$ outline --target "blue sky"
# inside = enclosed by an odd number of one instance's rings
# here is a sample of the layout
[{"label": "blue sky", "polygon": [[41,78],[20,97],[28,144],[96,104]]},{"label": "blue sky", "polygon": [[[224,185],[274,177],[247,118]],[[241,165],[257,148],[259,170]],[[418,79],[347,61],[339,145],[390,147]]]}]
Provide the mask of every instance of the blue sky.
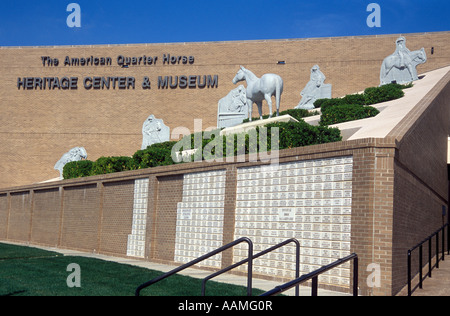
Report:
[{"label": "blue sky", "polygon": [[[450,31],[450,0],[268,0],[166,0],[162,1],[146,0],[14,0],[10,1],[2,0],[0,4],[0,46],[82,45],[93,44],[159,43],[279,39],[408,33],[442,31]],[[66,21],[69,14],[66,10],[68,4],[74,2],[81,6],[81,28],[68,28]],[[369,3],[378,3],[381,9],[381,27],[370,28],[365,21],[370,13],[366,10]]]}]

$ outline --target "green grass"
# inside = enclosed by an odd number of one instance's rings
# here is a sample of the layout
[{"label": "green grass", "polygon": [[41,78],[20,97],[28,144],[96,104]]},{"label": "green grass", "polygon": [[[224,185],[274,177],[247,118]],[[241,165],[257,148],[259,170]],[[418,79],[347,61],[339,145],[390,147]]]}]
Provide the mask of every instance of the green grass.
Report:
[{"label": "green grass", "polygon": [[[163,274],[161,272],[133,266],[91,258],[72,256],[64,256],[55,252],[46,251],[34,248],[4,244],[0,244],[0,296],[133,296],[137,287],[141,284]],[[174,275],[141,291],[141,296],[201,296],[201,280],[181,275]],[[207,296],[246,296],[246,287],[224,284],[209,280],[206,290]],[[73,270],[67,271],[67,266],[72,263],[80,265],[80,272],[81,288],[67,287],[67,279]],[[252,295],[261,295],[262,291],[254,289]]]}]

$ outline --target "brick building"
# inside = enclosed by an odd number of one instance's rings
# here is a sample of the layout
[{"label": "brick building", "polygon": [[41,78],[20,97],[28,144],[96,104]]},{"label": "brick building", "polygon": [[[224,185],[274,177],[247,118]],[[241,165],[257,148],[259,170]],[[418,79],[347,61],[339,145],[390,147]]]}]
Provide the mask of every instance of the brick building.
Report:
[{"label": "brick building", "polygon": [[[102,156],[129,156],[139,149],[142,141],[142,124],[151,113],[162,120],[172,129],[182,126],[194,130],[194,119],[203,119],[203,129],[217,124],[217,102],[235,87],[232,81],[241,64],[259,76],[269,72],[279,74],[285,83],[280,110],[294,108],[301,99],[300,93],[310,78],[310,68],[317,63],[327,78],[326,83],[333,84],[333,96],[337,97],[360,91],[368,87],[378,85],[381,63],[384,58],[395,51],[395,42],[399,35],[385,36],[353,37],[292,40],[137,45],[56,47],[4,47],[0,49],[0,68],[2,73],[0,84],[1,112],[0,122],[1,142],[0,187],[7,187],[44,181],[59,176],[53,166],[65,152],[76,146],[85,146],[90,160],[95,160]],[[407,35],[407,46],[412,50],[425,48],[428,56],[427,64],[419,66],[419,73],[449,65],[448,32]],[[175,87],[175,77],[201,76],[193,86],[170,88],[170,79]],[[212,78],[213,84],[200,88],[208,77]],[[144,77],[149,79],[150,89],[143,89]],[[104,84],[109,77],[109,90]]]},{"label": "brick building", "polygon": [[[300,92],[308,81],[311,67],[317,63],[333,87],[333,96],[338,97],[378,85],[381,61],[395,51],[395,41],[399,35],[263,41],[68,47],[25,47],[0,49],[0,107],[2,111],[0,129],[0,239],[135,257],[157,262],[183,263],[240,236],[252,237],[257,249],[262,250],[280,240],[293,237],[302,242],[302,273],[350,253],[356,252],[361,260],[361,293],[365,295],[395,295],[406,283],[406,250],[440,227],[443,221],[442,206],[448,207],[448,138],[450,134],[449,109],[449,32],[404,35],[411,50],[425,48],[429,60],[417,70],[424,76],[400,100],[380,105],[381,113],[374,119],[339,124],[345,141],[280,151],[279,171],[268,170],[263,162],[192,163],[72,180],[33,184],[57,177],[58,172],[52,168],[62,154],[76,146],[85,146],[91,161],[103,156],[130,156],[140,148],[142,123],[151,114],[162,119],[170,128],[185,127],[193,131],[195,119],[202,119],[203,128],[216,125],[218,101],[235,87],[231,81],[241,64],[259,76],[265,73],[277,73],[286,81],[280,110],[294,108],[300,100]],[[286,280],[292,277],[293,250],[289,248],[255,263],[255,273],[260,276]],[[330,288],[341,289],[349,285],[351,271],[348,266],[321,278],[321,283]],[[202,264],[212,270],[243,258],[244,248],[238,248]],[[368,287],[365,281],[371,272],[366,269],[372,262],[380,266],[381,287]]]}]

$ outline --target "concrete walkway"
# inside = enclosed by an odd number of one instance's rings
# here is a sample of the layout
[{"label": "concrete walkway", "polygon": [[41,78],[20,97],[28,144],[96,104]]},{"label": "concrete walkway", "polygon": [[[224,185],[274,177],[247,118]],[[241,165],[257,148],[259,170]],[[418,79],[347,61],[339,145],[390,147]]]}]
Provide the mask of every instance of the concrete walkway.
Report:
[{"label": "concrete walkway", "polygon": [[[413,292],[412,296],[450,296],[450,257],[445,252],[445,260],[439,262],[439,269],[435,268],[432,271],[432,278],[426,277],[423,281],[423,289],[418,288]],[[397,296],[407,296],[407,287],[400,292]],[[418,285],[418,277],[415,277],[412,283],[412,288]],[[428,266],[423,269],[424,277],[428,270]],[[435,264],[435,260],[433,258],[433,264]]]}]

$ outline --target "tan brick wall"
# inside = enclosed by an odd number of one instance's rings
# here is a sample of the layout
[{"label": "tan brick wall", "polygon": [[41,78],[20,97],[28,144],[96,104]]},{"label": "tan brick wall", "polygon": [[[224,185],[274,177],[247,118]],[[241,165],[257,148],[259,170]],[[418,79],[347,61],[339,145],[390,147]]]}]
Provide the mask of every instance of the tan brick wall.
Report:
[{"label": "tan brick wall", "polygon": [[183,181],[183,175],[173,175],[171,176],[157,177],[157,199],[155,215],[153,218],[152,226],[154,239],[151,245],[152,249],[152,259],[169,262],[173,262],[175,247],[176,224],[177,218],[177,204],[182,201]]},{"label": "tan brick wall", "polygon": [[11,209],[15,211],[10,213],[8,220],[8,239],[15,241],[28,241],[30,237],[31,219],[31,192],[19,192],[11,194]]},{"label": "tan brick wall", "polygon": [[[392,250],[393,254],[392,260],[393,264],[393,292],[396,293],[401,290],[407,281],[407,275],[405,272],[407,268],[407,251],[430,235],[436,231],[443,225],[442,212],[442,205],[448,206],[448,202],[443,200],[425,185],[416,176],[406,169],[400,164],[396,164],[395,175],[395,185],[394,194],[395,200],[394,209],[393,246]],[[413,276],[418,273],[419,259],[419,251],[415,250],[412,256],[412,270]],[[425,243],[423,251],[424,257],[424,263],[428,257],[428,243]],[[435,243],[437,239],[433,238],[432,243],[432,256],[434,256],[436,251]],[[441,249],[441,241],[439,246]]]},{"label": "tan brick wall", "polygon": [[[237,170],[234,166],[230,166],[226,171],[225,197],[224,204],[224,219],[223,232],[224,230],[223,244],[227,244],[234,241],[235,215],[236,217],[236,196],[237,192],[236,188],[237,184]],[[232,264],[232,249],[231,249],[224,252],[222,256],[222,266],[227,266]]]},{"label": "tan brick wall", "polygon": [[61,246],[73,249],[77,249],[90,252],[98,251],[99,247],[99,205],[99,192],[96,184],[89,184],[87,185],[65,188],[64,193],[64,203],[62,227],[61,240]]},{"label": "tan brick wall", "polygon": [[[360,91],[368,87],[378,85],[380,68],[383,58],[395,52],[395,41],[399,35],[378,36],[256,41],[105,46],[13,48],[0,48],[0,108],[2,112],[0,119],[0,167],[0,187],[20,186],[50,179],[59,175],[52,167],[64,153],[76,146],[85,146],[91,161],[103,156],[130,156],[139,149],[142,141],[141,129],[144,121],[151,113],[162,120],[173,129],[182,125],[193,131],[194,119],[203,119],[203,127],[216,126],[218,101],[236,87],[231,82],[241,64],[260,76],[266,73],[276,73],[282,76],[285,83],[281,110],[294,108],[300,100],[300,93],[309,80],[311,67],[318,63],[327,78],[326,83],[333,83],[333,96],[339,96]],[[408,48],[415,50],[424,47],[428,56],[428,62],[418,67],[419,73],[450,65],[449,31],[440,33],[406,34]],[[80,77],[79,90],[43,91],[25,91],[16,89],[18,77],[47,77],[59,77],[70,76]],[[216,75],[220,76],[218,88],[190,89],[157,89],[157,76],[204,75]],[[132,90],[85,90],[82,86],[82,79],[87,76],[131,76],[136,78],[136,88]],[[64,67],[63,62],[66,56],[74,57],[109,56],[114,60],[112,66],[78,66]],[[115,59],[120,55],[129,56],[158,56],[158,64],[150,66],[131,66],[125,69],[118,66]],[[162,54],[195,56],[194,65],[162,65]],[[41,55],[60,59],[59,67],[42,67]],[[151,90],[143,90],[140,85],[144,76],[148,76],[153,84]],[[277,61],[285,61],[286,65],[277,65]],[[263,112],[268,111],[266,104]]]},{"label": "tan brick wall", "polygon": [[[448,208],[449,198],[449,189],[447,167],[448,136],[450,135],[450,91],[449,74],[426,96],[422,102],[391,134],[397,134],[399,139],[398,152],[395,162],[394,210],[393,245],[393,275],[394,293],[400,290],[402,285],[406,282],[406,274],[400,272],[406,269],[406,260],[405,255],[409,249],[439,229],[449,218],[442,218],[442,205]],[[418,259],[418,251],[413,255],[414,263],[414,273],[417,273]],[[435,249],[433,240],[433,254]]]},{"label": "tan brick wall", "polygon": [[5,239],[6,239],[7,235],[8,220],[9,210],[9,202],[8,195],[6,194],[0,194],[0,238]]},{"label": "tan brick wall", "polygon": [[103,253],[118,254],[125,256],[127,252],[127,243],[128,235],[131,234],[132,228],[134,193],[134,182],[133,180],[118,182],[104,184],[101,213],[101,229],[99,250]]},{"label": "tan brick wall", "polygon": [[31,230],[31,240],[33,243],[56,247],[59,243],[61,219],[61,194],[59,188],[51,188],[53,189],[34,191],[33,210],[33,218]]}]

